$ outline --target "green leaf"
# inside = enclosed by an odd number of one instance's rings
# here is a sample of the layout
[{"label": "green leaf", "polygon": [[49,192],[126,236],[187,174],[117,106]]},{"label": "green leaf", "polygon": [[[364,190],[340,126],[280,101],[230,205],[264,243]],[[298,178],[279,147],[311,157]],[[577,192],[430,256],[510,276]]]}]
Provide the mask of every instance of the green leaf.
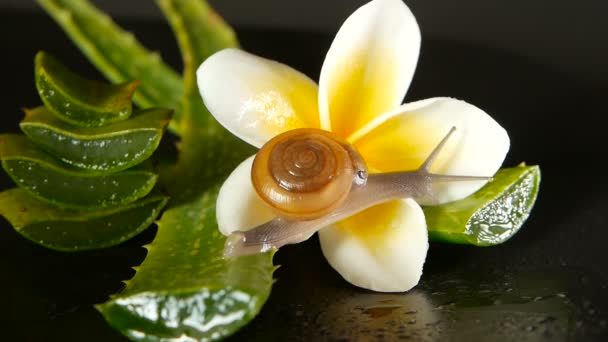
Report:
[{"label": "green leaf", "polygon": [[77,251],[109,247],[128,240],[142,231],[151,224],[166,204],[168,199],[166,196],[152,195],[134,203],[118,208],[94,212],[88,211],[79,211],[59,208],[35,199],[23,190],[16,188],[0,193],[0,215],[4,216],[22,236],[36,243],[52,249],[63,251]]},{"label": "green leaf", "polygon": [[[234,259],[224,259],[222,255],[225,238],[218,231],[215,216],[215,205],[218,189],[223,180],[235,166],[255,151],[226,131],[208,114],[196,89],[194,79],[195,67],[212,51],[200,49],[210,37],[195,35],[200,25],[206,25],[213,16],[204,2],[191,0],[160,1],[161,6],[177,35],[185,62],[185,89],[182,138],[178,163],[168,172],[164,182],[171,193],[172,202],[160,220],[158,234],[149,248],[149,253],[132,280],[128,282],[125,290],[98,308],[111,325],[131,338],[144,341],[215,340],[230,335],[254,317],[268,297],[272,284],[272,254],[268,253]],[[201,39],[195,45],[194,39]]]},{"label": "green leaf", "polygon": [[199,94],[196,83],[196,70],[201,63],[214,53],[225,48],[238,47],[238,43],[234,32],[206,2],[201,0],[156,0],[172,27],[182,53],[184,68],[183,76],[184,80],[184,95],[182,101],[183,112],[193,116],[188,119],[199,125],[210,125],[223,131],[223,127],[219,126],[206,109]]},{"label": "green leaf", "polygon": [[152,189],[158,178],[156,174],[141,170],[129,170],[106,175],[100,175],[93,173],[85,173],[67,169],[52,157],[32,144],[25,136],[12,134],[0,135],[0,155],[4,169],[18,186],[28,192],[35,197],[53,204],[74,208],[99,208],[117,206],[132,202],[148,194]]},{"label": "green leaf", "polygon": [[434,241],[461,244],[470,244],[478,246],[487,246],[499,244],[507,240],[515,234],[527,219],[534,204],[539,190],[540,178],[540,168],[536,166],[521,166],[499,170],[492,181],[474,194],[462,200],[438,206],[425,207],[424,212],[426,217],[430,239]]},{"label": "green leaf", "polygon": [[52,56],[44,52],[39,52],[35,59],[35,82],[41,99],[50,110],[60,119],[71,124],[84,127],[97,127],[127,119],[131,115],[132,109],[131,100],[134,92],[138,85],[138,81],[114,85],[85,79],[74,73]]},{"label": "green leaf", "polygon": [[232,333],[252,319],[258,312],[270,293],[273,270],[270,253],[229,260],[222,257],[224,238],[217,229],[215,219],[215,204],[217,192],[215,188],[167,210],[161,219],[157,236],[149,248],[148,256],[139,268],[134,278],[128,282],[125,290],[107,302],[97,307],[113,327],[133,339],[145,341],[176,341],[180,338],[199,341],[219,339]]},{"label": "green leaf", "polygon": [[180,133],[181,119],[181,100],[184,90],[181,77],[172,69],[165,64],[158,53],[151,52],[138,43],[132,34],[124,31],[105,14],[97,9],[85,0],[38,0],[41,6],[49,13],[94,65],[110,80],[117,83],[132,80],[139,80],[142,84],[138,87],[134,100],[142,108],[159,107],[171,108],[175,110],[174,118],[169,127],[175,133]]},{"label": "green leaf", "polygon": [[32,110],[26,110],[26,117],[20,124],[22,131],[38,146],[71,166],[81,169],[102,172],[113,172],[126,169],[138,164],[150,157],[158,146],[171,116],[171,111],[166,109],[153,109],[136,111],[130,119],[106,126],[95,128],[84,128],[74,127],[58,119],[43,106]]}]

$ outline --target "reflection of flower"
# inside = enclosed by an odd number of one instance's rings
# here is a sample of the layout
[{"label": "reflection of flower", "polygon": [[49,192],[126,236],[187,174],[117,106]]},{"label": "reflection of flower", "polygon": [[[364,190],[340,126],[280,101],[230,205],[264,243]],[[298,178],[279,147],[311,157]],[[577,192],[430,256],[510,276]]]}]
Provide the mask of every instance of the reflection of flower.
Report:
[{"label": "reflection of flower", "polygon": [[[358,149],[373,173],[416,169],[453,125],[458,128],[432,167],[434,173],[487,176],[493,174],[500,166],[509,146],[509,140],[505,130],[480,109],[464,102],[448,98],[434,98],[399,106],[413,76],[419,52],[420,36],[418,25],[410,11],[401,0],[374,0],[354,12],[343,25],[334,40],[323,65],[318,86],[304,75],[282,64],[257,57],[236,49],[223,50],[210,57],[198,70],[199,89],[208,108],[218,121],[238,137],[258,147],[277,134],[299,127],[315,127],[329,130],[346,139]],[[323,252],[329,262],[343,277],[354,285],[379,291],[405,291],[416,285],[420,277],[428,246],[425,219],[420,206],[411,198],[375,206],[319,232]],[[255,194],[250,178],[251,158],[241,164],[231,175],[221,190],[217,205],[218,228],[225,234],[254,227],[269,220],[274,216]],[[435,199],[442,203],[463,198],[477,190],[483,185],[483,181],[447,183],[434,187]]]},{"label": "reflection of flower", "polygon": [[377,336],[380,331],[386,336],[411,335],[415,341],[419,339],[415,338],[422,335],[436,339],[440,336],[442,316],[441,311],[436,309],[428,295],[422,291],[414,290],[406,294],[398,293],[349,293],[345,295],[340,291],[315,317],[315,329],[311,333],[314,340],[346,340],[350,341],[365,340],[379,340]]}]

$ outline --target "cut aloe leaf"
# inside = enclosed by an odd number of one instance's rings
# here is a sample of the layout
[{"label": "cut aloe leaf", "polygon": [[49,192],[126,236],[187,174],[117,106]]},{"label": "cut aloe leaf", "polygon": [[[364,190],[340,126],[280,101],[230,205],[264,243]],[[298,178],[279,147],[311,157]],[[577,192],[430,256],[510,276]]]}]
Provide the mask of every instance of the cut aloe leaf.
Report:
[{"label": "cut aloe leaf", "polygon": [[165,183],[172,195],[172,202],[161,218],[157,235],[150,247],[146,258],[125,290],[97,308],[111,325],[132,339],[143,341],[208,341],[220,339],[233,333],[249,321],[257,314],[268,297],[273,281],[272,253],[268,253],[232,259],[224,259],[222,255],[225,238],[219,233],[215,217],[215,204],[219,187],[226,175],[252,152],[251,148],[227,132],[209,117],[195,88],[194,71],[204,53],[190,42],[196,38],[203,42],[209,37],[194,37],[195,26],[214,20],[203,1],[175,0],[160,2],[162,8],[176,32],[185,61],[186,96],[184,100],[183,127],[179,162],[170,172]]},{"label": "cut aloe leaf", "polygon": [[127,204],[147,195],[152,189],[156,182],[158,177],[153,173],[141,170],[129,170],[106,175],[99,175],[74,171],[66,168],[49,155],[36,147],[25,136],[12,134],[0,135],[0,155],[4,169],[18,186],[37,198],[55,204],[75,208],[103,208]]},{"label": "cut aloe leaf", "polygon": [[46,10],[95,66],[110,80],[117,83],[132,80],[139,80],[141,84],[136,91],[134,99],[141,108],[162,107],[175,109],[174,119],[170,125],[170,129],[176,133],[180,133],[181,101],[184,87],[180,75],[164,63],[158,53],[150,52],[137,41],[132,34],[123,30],[110,19],[107,15],[100,11],[85,0],[38,0],[39,4]]},{"label": "cut aloe leaf", "polygon": [[462,200],[442,205],[425,207],[424,211],[429,232],[429,238],[434,241],[461,244],[470,244],[478,246],[487,246],[499,244],[507,240],[515,234],[527,219],[534,204],[539,190],[540,178],[540,168],[536,166],[521,166],[499,170],[492,181],[474,194]]},{"label": "cut aloe leaf", "polygon": [[92,212],[88,211],[79,211],[59,208],[41,201],[31,196],[22,189],[16,188],[0,193],[0,214],[9,221],[19,234],[36,243],[51,249],[63,251],[76,251],[103,248],[113,246],[130,239],[151,225],[167,202],[168,197],[159,195],[150,196],[131,204],[118,208]]},{"label": "cut aloe leaf", "polygon": [[132,280],[128,281],[125,290],[97,308],[113,327],[132,339],[145,341],[182,340],[195,341],[216,340],[232,333],[252,319],[257,314],[268,297],[273,280],[272,253],[261,254],[233,259],[224,259],[222,255],[225,238],[219,233],[215,219],[215,204],[218,187],[195,197],[185,203],[168,209],[158,223],[158,233],[154,241],[149,247],[148,254]]},{"label": "cut aloe leaf", "polygon": [[171,116],[171,111],[164,109],[152,109],[135,112],[130,119],[102,127],[94,128],[86,128],[74,127],[58,119],[43,106],[32,110],[26,110],[26,116],[20,125],[22,130],[35,144],[66,163],[74,167],[87,170],[103,172],[113,172],[126,169],[138,164],[150,157],[158,146]]},{"label": "cut aloe leaf", "polygon": [[114,85],[85,79],[72,72],[56,59],[45,52],[38,52],[35,61],[35,82],[41,99],[50,110],[60,119],[71,124],[84,127],[96,127],[127,119],[131,115],[132,109],[131,99],[135,90],[138,85],[138,81]]}]

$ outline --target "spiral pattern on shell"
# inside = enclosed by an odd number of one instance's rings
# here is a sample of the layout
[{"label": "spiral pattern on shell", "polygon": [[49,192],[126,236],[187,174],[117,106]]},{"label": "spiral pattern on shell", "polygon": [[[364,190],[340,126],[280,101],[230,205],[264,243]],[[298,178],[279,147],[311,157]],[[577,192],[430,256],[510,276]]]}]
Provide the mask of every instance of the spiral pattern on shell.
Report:
[{"label": "spiral pattern on shell", "polygon": [[366,177],[366,168],[362,159],[352,146],[329,132],[317,129],[305,128],[288,131],[273,138],[262,147],[254,159],[251,176],[253,185],[260,197],[275,210],[279,216],[292,220],[308,220],[320,217],[330,212],[343,203],[353,185],[361,184],[362,177]]}]

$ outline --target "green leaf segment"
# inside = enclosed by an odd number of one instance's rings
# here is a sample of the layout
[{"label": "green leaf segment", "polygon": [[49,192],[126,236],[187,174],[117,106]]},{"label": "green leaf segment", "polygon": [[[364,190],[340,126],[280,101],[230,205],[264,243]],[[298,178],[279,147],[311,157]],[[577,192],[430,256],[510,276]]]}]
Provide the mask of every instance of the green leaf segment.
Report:
[{"label": "green leaf segment", "polygon": [[20,124],[21,130],[41,148],[73,167],[86,171],[107,173],[127,169],[139,164],[150,157],[159,145],[165,128],[170,120],[171,111],[166,109],[150,109],[138,111],[128,120],[122,121],[101,127],[89,128],[75,127],[65,123],[54,115],[45,107],[39,107],[32,110],[26,110],[26,117]]},{"label": "green leaf segment", "polygon": [[512,237],[520,228],[529,216],[538,194],[540,183],[540,168],[536,166],[527,166],[521,165],[517,167],[502,169],[494,176],[494,180],[474,194],[462,200],[442,205],[424,208],[430,239],[434,241],[481,246],[489,246],[502,243]]},{"label": "green leaf segment", "polygon": [[73,210],[51,205],[32,197],[24,190],[16,188],[0,193],[0,214],[9,220],[13,226],[20,234],[36,243],[52,249],[63,251],[76,251],[109,247],[128,240],[148,227],[166,204],[168,197],[160,195],[152,195],[140,200],[121,207],[97,211],[81,210]]},{"label": "green leaf segment", "polygon": [[157,180],[157,175],[151,172],[143,170],[129,170],[113,173],[100,175],[95,173],[76,171],[66,168],[56,159],[39,149],[23,135],[4,134],[0,136],[0,155],[4,169],[18,186],[35,197],[41,200],[64,207],[87,209],[94,209],[128,204],[148,194],[154,186]]},{"label": "green leaf segment", "polygon": [[132,112],[131,98],[138,85],[138,81],[114,85],[110,85],[82,78],[69,70],[53,57],[47,53],[39,52],[35,60],[35,75],[36,85],[40,97],[48,109],[54,113],[56,117],[73,125],[85,127],[96,127],[127,119]]}]

